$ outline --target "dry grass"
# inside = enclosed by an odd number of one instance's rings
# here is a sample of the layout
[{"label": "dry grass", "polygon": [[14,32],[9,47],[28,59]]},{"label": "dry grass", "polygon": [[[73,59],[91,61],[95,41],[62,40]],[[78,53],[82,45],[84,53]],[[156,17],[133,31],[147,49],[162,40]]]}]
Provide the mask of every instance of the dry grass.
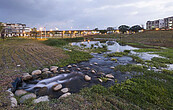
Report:
[{"label": "dry grass", "polygon": [[68,56],[64,54],[63,50],[59,48],[48,46],[44,44],[39,41],[35,40],[16,39],[12,40],[0,41],[0,110],[1,108],[6,109],[10,109],[9,107],[10,103],[8,99],[8,95],[5,92],[10,85],[10,81],[11,82],[17,77],[21,76],[21,73],[28,72],[30,72],[35,69],[41,69],[41,68],[55,64],[58,64],[59,60],[60,59],[64,59],[68,57]]}]

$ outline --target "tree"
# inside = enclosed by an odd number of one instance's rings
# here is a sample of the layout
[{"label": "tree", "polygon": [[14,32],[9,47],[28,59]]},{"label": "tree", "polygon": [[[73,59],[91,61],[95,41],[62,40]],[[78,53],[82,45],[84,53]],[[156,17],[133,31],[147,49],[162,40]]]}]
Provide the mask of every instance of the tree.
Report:
[{"label": "tree", "polygon": [[0,22],[0,35],[3,40],[5,39],[5,37],[4,32],[5,34],[4,25],[3,27],[2,22]]},{"label": "tree", "polygon": [[101,34],[103,34],[107,33],[107,30],[99,30]]},{"label": "tree", "polygon": [[37,38],[37,27],[36,29],[35,27],[31,29],[31,32],[35,38],[36,40]]},{"label": "tree", "polygon": [[122,25],[118,27],[119,31],[123,33],[127,32],[130,28],[130,27],[126,25]]},{"label": "tree", "polygon": [[138,25],[135,25],[131,27],[130,30],[130,31],[135,32],[140,32],[138,31],[144,29],[142,27]]}]

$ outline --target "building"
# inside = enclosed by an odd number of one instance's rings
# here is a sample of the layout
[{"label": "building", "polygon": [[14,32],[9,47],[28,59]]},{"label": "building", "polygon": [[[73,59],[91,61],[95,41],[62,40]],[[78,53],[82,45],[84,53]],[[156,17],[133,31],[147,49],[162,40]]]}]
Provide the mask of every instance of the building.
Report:
[{"label": "building", "polygon": [[22,36],[26,36],[26,32],[30,32],[30,28],[25,26],[27,25],[26,24],[18,23],[3,23],[0,25],[4,26],[5,31],[5,35],[4,33],[5,37]]},{"label": "building", "polygon": [[173,29],[173,17],[170,17],[162,19],[151,21],[147,21],[146,25],[146,29],[148,30],[157,29]]}]

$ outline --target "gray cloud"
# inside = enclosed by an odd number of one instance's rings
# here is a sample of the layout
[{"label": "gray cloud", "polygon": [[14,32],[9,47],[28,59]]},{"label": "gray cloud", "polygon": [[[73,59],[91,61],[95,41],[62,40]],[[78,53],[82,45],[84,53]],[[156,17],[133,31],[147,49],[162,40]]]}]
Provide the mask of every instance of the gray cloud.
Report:
[{"label": "gray cloud", "polygon": [[117,27],[122,24],[134,25],[135,24],[144,24],[148,20],[152,20],[167,17],[173,15],[172,9],[173,1],[171,0],[145,0],[141,1],[135,0],[121,0],[123,1],[117,0],[0,0],[0,12],[1,14],[0,21],[5,22],[20,22],[25,23],[29,26],[34,27],[47,27],[48,29],[57,27],[60,29],[69,29],[73,26],[73,29],[86,29],[87,26],[92,29],[96,27],[100,28],[104,28],[108,26],[112,26]]}]

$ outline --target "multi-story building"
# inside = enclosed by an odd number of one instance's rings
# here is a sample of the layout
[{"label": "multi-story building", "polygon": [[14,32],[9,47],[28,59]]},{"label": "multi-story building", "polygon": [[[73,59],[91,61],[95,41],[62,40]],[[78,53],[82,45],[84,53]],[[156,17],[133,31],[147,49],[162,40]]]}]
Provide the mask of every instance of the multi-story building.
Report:
[{"label": "multi-story building", "polygon": [[3,34],[7,37],[20,36],[25,36],[26,34],[26,32],[30,32],[30,28],[25,26],[27,25],[26,24],[16,23],[17,24],[13,23],[2,23],[2,25],[3,25],[5,30],[5,34]]},{"label": "multi-story building", "polygon": [[173,29],[173,17],[170,17],[162,19],[151,21],[147,21],[146,25],[146,29],[148,30],[155,29],[159,28],[157,29]]}]

